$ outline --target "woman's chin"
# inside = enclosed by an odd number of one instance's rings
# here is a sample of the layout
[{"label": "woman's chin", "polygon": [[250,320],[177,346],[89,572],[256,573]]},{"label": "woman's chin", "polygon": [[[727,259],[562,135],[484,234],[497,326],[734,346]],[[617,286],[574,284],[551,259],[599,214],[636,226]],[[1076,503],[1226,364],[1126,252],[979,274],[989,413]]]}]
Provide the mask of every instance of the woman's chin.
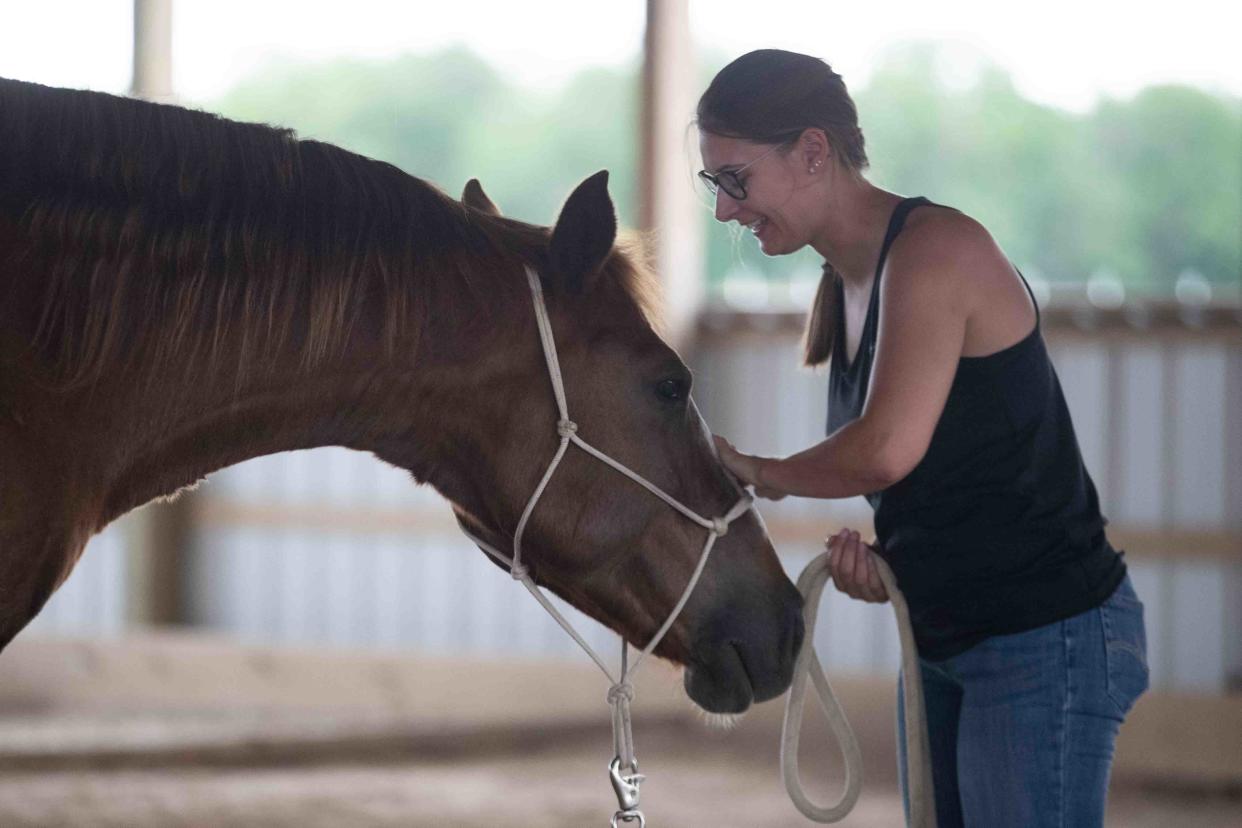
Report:
[{"label": "woman's chin", "polygon": [[775,256],[787,252],[780,248],[779,243],[774,240],[770,237],[757,237],[757,239],[761,252],[768,256]]}]

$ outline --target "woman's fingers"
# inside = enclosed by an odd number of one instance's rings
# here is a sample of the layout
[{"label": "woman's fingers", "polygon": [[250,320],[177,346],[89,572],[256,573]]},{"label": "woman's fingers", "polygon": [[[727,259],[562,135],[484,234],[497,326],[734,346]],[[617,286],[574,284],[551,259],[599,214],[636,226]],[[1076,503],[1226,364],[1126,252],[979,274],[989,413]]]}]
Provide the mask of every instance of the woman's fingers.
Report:
[{"label": "woman's fingers", "polygon": [[848,531],[843,542],[843,550],[841,572],[847,593],[856,598],[859,597],[859,588],[858,547],[856,537],[852,531]]},{"label": "woman's fingers", "polygon": [[829,568],[833,583],[837,584],[839,567],[840,551],[839,534],[830,536],[826,540],[826,550],[829,555]]},{"label": "woman's fingers", "polygon": [[867,601],[873,601],[872,594],[869,583],[868,568],[868,550],[862,542],[858,532],[851,531],[849,543],[853,559],[852,566],[852,580],[855,587],[851,593],[857,599]]},{"label": "woman's fingers", "polygon": [[728,440],[718,435],[712,435],[719,458],[728,471],[743,485],[753,485],[756,481],[756,467],[758,460],[753,456],[739,452]]},{"label": "woman's fingers", "polygon": [[857,597],[857,585],[854,579],[856,560],[856,551],[852,542],[852,534],[850,530],[843,529],[828,540],[833,553],[830,558],[830,570],[835,588],[851,597]]},{"label": "woman's fingers", "polygon": [[878,603],[887,601],[888,597],[873,560],[874,550],[862,542],[859,533],[848,529],[844,529],[826,539],[826,547],[829,554],[829,568],[835,588],[855,599]]}]

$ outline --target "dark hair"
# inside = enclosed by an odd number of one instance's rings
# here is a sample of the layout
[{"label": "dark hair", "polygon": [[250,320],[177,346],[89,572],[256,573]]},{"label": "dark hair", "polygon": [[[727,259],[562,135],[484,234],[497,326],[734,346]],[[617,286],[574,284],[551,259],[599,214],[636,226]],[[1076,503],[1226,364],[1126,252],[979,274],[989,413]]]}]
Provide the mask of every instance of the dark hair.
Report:
[{"label": "dark hair", "polygon": [[[700,131],[765,144],[793,144],[807,128],[823,129],[840,165],[857,175],[869,165],[855,106],[840,75],[819,58],[777,49],[749,51],[720,70],[699,100],[695,119]],[[826,261],[816,297],[809,315],[804,338],[804,363],[809,366],[821,365],[830,357],[834,338],[838,272]]]}]

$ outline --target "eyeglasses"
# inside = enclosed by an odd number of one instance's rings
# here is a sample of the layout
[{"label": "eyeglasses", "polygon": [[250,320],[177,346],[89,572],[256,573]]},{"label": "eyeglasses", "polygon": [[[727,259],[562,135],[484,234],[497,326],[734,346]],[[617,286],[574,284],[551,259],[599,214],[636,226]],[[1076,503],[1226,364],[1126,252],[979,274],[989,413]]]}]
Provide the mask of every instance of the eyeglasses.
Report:
[{"label": "eyeglasses", "polygon": [[734,200],[744,200],[747,196],[746,188],[737,175],[780,148],[783,144],[776,144],[768,150],[736,170],[728,171],[724,170],[713,173],[703,170],[697,173],[711,195],[716,196],[718,189],[722,189]]}]

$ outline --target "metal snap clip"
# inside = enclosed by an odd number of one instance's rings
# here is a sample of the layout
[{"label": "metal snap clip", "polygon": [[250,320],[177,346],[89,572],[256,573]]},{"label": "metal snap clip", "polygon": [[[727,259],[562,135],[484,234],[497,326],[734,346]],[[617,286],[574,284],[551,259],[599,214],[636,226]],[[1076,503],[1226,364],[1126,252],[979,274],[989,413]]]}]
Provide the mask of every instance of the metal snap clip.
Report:
[{"label": "metal snap clip", "polygon": [[[640,796],[640,786],[645,777],[639,773],[636,759],[631,769],[631,773],[621,774],[621,761],[619,755],[611,761],[609,768],[609,776],[618,802],[619,810],[614,817],[614,826],[617,818],[621,818],[625,821],[631,821],[636,818],[641,819],[641,814],[637,812]],[[632,813],[638,816],[626,816]]]}]

